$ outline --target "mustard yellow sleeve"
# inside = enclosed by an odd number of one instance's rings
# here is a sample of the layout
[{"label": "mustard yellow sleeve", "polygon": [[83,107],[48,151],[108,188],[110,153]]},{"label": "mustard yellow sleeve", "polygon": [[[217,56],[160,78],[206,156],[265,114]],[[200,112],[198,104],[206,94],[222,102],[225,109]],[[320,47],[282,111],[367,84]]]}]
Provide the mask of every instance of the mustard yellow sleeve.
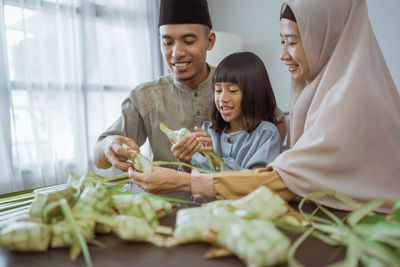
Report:
[{"label": "mustard yellow sleeve", "polygon": [[285,200],[288,201],[294,198],[295,194],[288,189],[277,171],[266,168],[262,168],[260,169],[236,171],[228,171],[216,174],[213,175],[213,187],[216,199],[237,199],[243,197],[263,185],[274,191]]}]

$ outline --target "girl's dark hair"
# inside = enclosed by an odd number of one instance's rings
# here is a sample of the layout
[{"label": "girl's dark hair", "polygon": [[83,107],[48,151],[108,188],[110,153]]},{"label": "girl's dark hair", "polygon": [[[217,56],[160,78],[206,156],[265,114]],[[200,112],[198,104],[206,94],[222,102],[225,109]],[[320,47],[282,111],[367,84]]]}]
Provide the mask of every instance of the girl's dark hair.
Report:
[{"label": "girl's dark hair", "polygon": [[[216,83],[221,82],[225,82],[236,83],[241,90],[242,94],[241,106],[244,130],[248,132],[254,131],[262,120],[275,123],[275,113],[276,103],[275,98],[266,68],[261,59],[253,53],[249,52],[234,53],[224,58],[217,67],[212,79],[212,87],[214,91]],[[218,132],[222,132],[228,123],[224,121],[215,104],[213,107],[212,116],[213,129]]]}]

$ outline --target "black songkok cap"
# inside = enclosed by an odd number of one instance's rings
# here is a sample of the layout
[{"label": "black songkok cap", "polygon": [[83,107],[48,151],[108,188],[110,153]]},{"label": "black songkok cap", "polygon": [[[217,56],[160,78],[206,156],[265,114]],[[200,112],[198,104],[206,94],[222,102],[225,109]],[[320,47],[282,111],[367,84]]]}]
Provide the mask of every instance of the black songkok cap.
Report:
[{"label": "black songkok cap", "polygon": [[207,0],[161,0],[160,7],[159,22],[159,26],[169,24],[202,24],[208,26],[212,29],[212,26],[208,8]]},{"label": "black songkok cap", "polygon": [[292,10],[289,5],[286,5],[285,9],[282,13],[280,19],[284,18],[287,19],[291,20],[297,23],[296,19]]}]

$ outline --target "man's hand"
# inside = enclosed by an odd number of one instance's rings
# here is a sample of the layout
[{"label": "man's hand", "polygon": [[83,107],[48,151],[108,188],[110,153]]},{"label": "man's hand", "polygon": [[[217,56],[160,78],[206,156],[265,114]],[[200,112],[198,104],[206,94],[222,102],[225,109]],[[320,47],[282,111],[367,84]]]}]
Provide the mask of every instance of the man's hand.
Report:
[{"label": "man's hand", "polygon": [[135,172],[133,168],[129,168],[129,175],[133,182],[147,192],[152,193],[168,193],[181,191],[182,192],[191,192],[190,175],[191,174],[183,172],[179,172],[175,170],[161,167],[154,167],[151,173],[141,173],[136,171]]},{"label": "man's hand", "polygon": [[[95,152],[95,163],[98,168],[108,168],[112,166],[123,171],[128,171],[129,167],[133,167],[132,163],[127,162],[128,159],[135,157],[135,153],[131,151],[134,150],[139,151],[139,148],[135,142],[131,139],[126,137],[113,135],[115,136],[108,136],[101,141],[96,143]],[[123,147],[123,143],[127,145],[132,149],[130,150]]]},{"label": "man's hand", "polygon": [[202,144],[196,140],[196,139],[193,134],[192,136],[187,136],[182,139],[179,143],[175,144],[171,147],[171,150],[176,158],[178,158],[179,161],[187,163],[190,163],[192,156],[202,148]]}]

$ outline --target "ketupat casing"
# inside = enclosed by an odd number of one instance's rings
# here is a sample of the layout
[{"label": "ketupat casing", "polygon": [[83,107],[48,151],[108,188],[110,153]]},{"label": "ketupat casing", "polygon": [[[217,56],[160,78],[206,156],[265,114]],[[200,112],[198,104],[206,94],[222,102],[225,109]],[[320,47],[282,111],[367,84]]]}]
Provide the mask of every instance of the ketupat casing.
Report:
[{"label": "ketupat casing", "polygon": [[156,213],[147,197],[138,194],[136,195],[115,195],[112,197],[114,205],[120,215],[131,215],[140,218],[144,219],[150,223],[157,219]]},{"label": "ketupat casing", "polygon": [[166,215],[171,212],[174,207],[175,206],[168,201],[161,199],[157,199],[152,197],[148,197],[148,201],[149,200],[151,205],[155,211],[158,218],[159,218]]},{"label": "ketupat casing", "polygon": [[122,146],[126,149],[131,151],[135,153],[135,157],[134,158],[130,158],[130,161],[133,163],[135,170],[145,173],[151,173],[153,166],[153,162],[149,159],[143,155],[139,152],[131,149],[128,145],[124,144]]},{"label": "ketupat casing", "polygon": [[157,246],[163,246],[164,242],[164,238],[161,236],[156,234],[145,219],[127,215],[118,215],[113,217],[111,226],[113,232],[119,236],[122,240],[136,242],[142,242],[146,241],[153,244]]},{"label": "ketupat casing", "polygon": [[62,215],[61,208],[58,206],[50,210],[46,209],[47,205],[51,203],[59,200],[64,198],[69,203],[74,200],[76,189],[68,187],[67,188],[59,189],[59,187],[50,187],[52,188],[47,188],[35,190],[35,197],[33,202],[29,211],[29,215],[32,217],[36,217],[40,216],[44,222],[49,223],[55,218],[62,219]]},{"label": "ketupat casing", "polygon": [[145,219],[149,224],[156,232],[168,234],[172,233],[172,229],[170,227],[160,226],[158,219],[158,214],[165,214],[171,211],[172,206],[169,202],[159,199],[155,199],[142,194],[117,194],[112,197],[113,198],[114,206],[117,210],[120,215],[131,215],[136,217]]},{"label": "ketupat casing", "polygon": [[[184,138],[184,137],[189,136],[193,133],[186,128],[182,128],[178,130],[173,130],[168,128],[164,123],[160,122],[160,128],[167,136],[173,143],[177,143]],[[214,164],[213,162],[213,158],[217,160],[220,164],[221,171],[225,170],[224,169],[224,167],[223,160],[215,152],[207,151],[202,151],[201,153],[206,157],[209,165],[211,169],[215,170]]]},{"label": "ketupat casing", "polygon": [[[110,226],[99,222],[97,222],[95,226],[95,231],[96,233],[105,234],[111,233],[112,230]],[[117,213],[114,208],[108,207],[104,213],[107,216],[113,216],[117,215]]]},{"label": "ketupat casing", "polygon": [[219,209],[218,212],[214,212],[210,222],[209,234],[214,234],[215,239],[212,243],[217,246],[226,248],[250,266],[269,266],[284,262],[286,261],[291,241],[268,220],[252,219],[249,220],[238,216],[233,212],[231,212],[227,209]]},{"label": "ketupat casing", "polygon": [[208,233],[210,225],[211,214],[211,210],[203,207],[197,207],[191,208],[182,209],[177,212],[176,219],[176,224],[175,229],[173,233],[173,237],[167,238],[165,244],[168,247],[180,244],[195,242],[207,241]]},{"label": "ketupat casing", "polygon": [[[170,246],[184,243],[204,241],[209,242],[220,247],[224,247],[235,254],[241,259],[250,265],[257,266],[272,265],[286,261],[290,243],[289,239],[274,226],[268,219],[276,218],[283,215],[288,211],[283,200],[266,188],[260,188],[247,197],[237,200],[225,200],[215,201],[207,204],[202,207],[179,210],[176,219],[176,226],[173,237],[167,239],[165,245]],[[266,213],[262,212],[262,208],[270,210]]]},{"label": "ketupat casing", "polygon": [[43,223],[33,222],[14,222],[4,227],[0,232],[0,244],[4,247],[16,251],[46,251],[48,247],[51,235],[51,230],[49,226]]},{"label": "ketupat casing", "polygon": [[240,216],[249,219],[271,219],[279,217],[288,212],[288,207],[287,209],[286,203],[280,196],[274,193],[265,186],[261,186],[251,193],[244,197],[233,201],[229,204],[235,209],[235,213]]},{"label": "ketupat casing", "polygon": [[[68,222],[64,221],[60,221],[62,222],[53,223],[51,226],[52,233],[50,245],[53,248],[64,247],[68,247],[72,245],[74,238],[71,227]],[[78,220],[76,221],[81,230],[86,242],[93,240],[95,235],[94,232],[96,224],[94,220],[87,219],[83,220]]]},{"label": "ketupat casing", "polygon": [[232,200],[221,200],[209,203],[201,207],[190,208],[182,209],[177,212],[176,219],[176,224],[174,232],[173,237],[169,237],[166,241],[166,246],[173,246],[179,244],[194,242],[211,242],[211,243],[215,241],[215,233],[210,232],[211,222],[214,215],[228,208],[229,204]]},{"label": "ketupat casing", "polygon": [[159,199],[152,198],[142,194],[117,194],[112,196],[114,206],[118,211],[119,214],[126,215],[133,215],[139,217],[145,217],[150,223],[155,217],[160,217],[168,213],[172,210],[172,204],[167,201]]},{"label": "ketupat casing", "polygon": [[150,160],[140,153],[136,151],[134,151],[136,155],[137,156],[133,159],[130,160],[133,162],[135,169],[144,173],[151,173],[153,166],[153,164],[151,160]]},{"label": "ketupat casing", "polygon": [[75,216],[79,218],[80,214],[100,213],[101,214],[105,212],[112,202],[111,196],[107,190],[102,183],[98,182],[93,186],[86,186],[83,190],[75,204],[72,208],[72,211]]},{"label": "ketupat casing", "polygon": [[164,123],[160,122],[160,128],[167,136],[173,143],[177,143],[183,138],[186,136],[189,136],[193,133],[186,128],[182,128],[178,130],[172,130],[167,127]]},{"label": "ketupat casing", "polygon": [[290,245],[290,240],[270,222],[266,220],[246,220],[238,217],[235,219],[226,221],[224,227],[220,228],[217,237],[217,241],[218,245],[226,247],[232,252],[249,265],[254,266],[269,266],[285,262],[287,258]]},{"label": "ketupat casing", "polygon": [[[262,185],[252,193],[238,200],[219,200],[208,203],[202,207],[179,210],[176,219],[176,225],[173,238],[176,243],[182,243],[200,241],[213,241],[213,233],[217,233],[224,227],[225,223],[233,218],[237,218],[241,217],[246,220],[257,219],[269,220],[282,216],[288,212],[287,204],[281,197]],[[173,245],[173,241],[171,239],[168,244]]]},{"label": "ketupat casing", "polygon": [[[164,237],[155,233],[171,234],[172,229],[158,224],[158,217],[171,211],[173,205],[168,202],[160,199],[153,199],[143,196],[142,203],[146,203],[144,208],[140,205],[142,215],[145,219],[137,218],[132,216],[116,215],[111,197],[115,190],[107,191],[102,182],[85,176],[74,176],[74,181],[66,188],[61,189],[61,195],[56,189],[56,192],[40,192],[38,199],[32,213],[37,216],[20,218],[24,221],[14,221],[9,225],[1,229],[0,238],[0,244],[5,248],[17,251],[46,251],[50,243],[52,247],[71,247],[70,256],[73,261],[82,250],[88,265],[92,265],[85,242],[93,240],[95,226],[104,226],[109,231],[113,230],[121,238],[129,241],[148,242],[161,247],[164,242]],[[69,222],[54,220],[55,216],[49,216],[57,207],[62,207],[58,219],[65,219]],[[48,218],[46,222],[51,224],[44,224],[41,217]],[[96,223],[98,216],[105,218]],[[79,195],[78,201],[74,198]],[[73,212],[69,205],[73,206]],[[80,242],[83,238],[84,243]],[[148,221],[152,222],[152,225]]]},{"label": "ketupat casing", "polygon": [[304,225],[308,224],[308,221],[286,203],[280,196],[264,186],[260,186],[260,187],[251,193],[244,197],[236,200],[232,201],[230,205],[235,211],[233,212],[237,215],[246,219],[256,219],[269,220],[277,218],[281,218],[288,223],[296,225]]}]

